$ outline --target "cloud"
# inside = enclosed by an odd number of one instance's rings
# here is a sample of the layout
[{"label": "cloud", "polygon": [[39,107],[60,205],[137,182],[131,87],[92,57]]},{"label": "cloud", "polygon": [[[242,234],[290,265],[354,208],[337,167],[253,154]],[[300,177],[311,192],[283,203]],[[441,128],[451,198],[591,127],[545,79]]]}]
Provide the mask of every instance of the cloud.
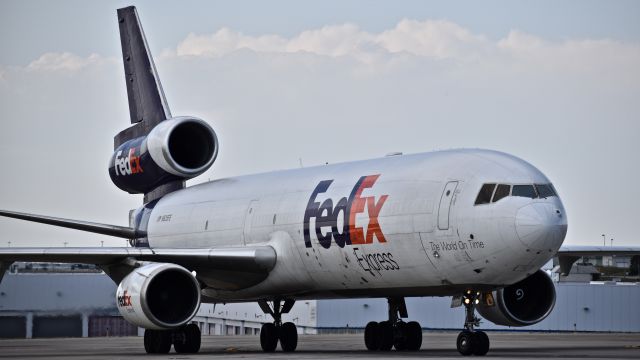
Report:
[{"label": "cloud", "polygon": [[304,31],[294,37],[286,38],[276,35],[248,36],[225,27],[212,34],[198,35],[191,33],[178,45],[176,52],[177,56],[222,56],[240,49],[248,49],[258,52],[285,53],[306,52],[333,57],[342,56],[355,56],[382,51],[389,53],[405,52],[421,56],[445,58],[465,55],[469,50],[487,44],[487,40],[482,35],[475,35],[457,24],[443,20],[433,20],[419,21],[406,19],[399,22],[395,28],[376,34],[364,31],[354,24],[348,24],[325,26],[319,29]]},{"label": "cloud", "polygon": [[27,70],[36,71],[76,71],[92,65],[98,64],[110,61],[114,61],[114,59],[105,58],[95,53],[91,54],[87,57],[83,57],[67,52],[60,53],[50,52],[42,55],[37,59],[26,66]]},{"label": "cloud", "polygon": [[223,57],[243,49],[266,54],[289,54],[302,52],[329,57],[350,57],[362,63],[370,64],[377,62],[384,66],[407,55],[421,58],[462,63],[490,64],[502,66],[505,71],[538,65],[540,70],[555,68],[571,71],[594,71],[614,64],[618,67],[640,62],[640,46],[635,43],[627,43],[606,39],[571,39],[554,42],[514,29],[501,39],[493,41],[481,34],[476,34],[458,24],[445,20],[426,20],[422,21],[403,19],[393,28],[377,33],[366,32],[353,24],[332,25],[313,30],[307,30],[289,38],[276,35],[250,36],[228,28],[223,28],[211,34],[190,34],[173,50],[163,52],[163,56]]}]

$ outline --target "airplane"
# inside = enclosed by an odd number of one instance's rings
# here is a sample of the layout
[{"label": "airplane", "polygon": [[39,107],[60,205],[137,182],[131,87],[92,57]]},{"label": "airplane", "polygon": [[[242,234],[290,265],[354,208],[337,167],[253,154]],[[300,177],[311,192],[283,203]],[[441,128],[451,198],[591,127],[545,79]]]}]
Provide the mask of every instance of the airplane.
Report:
[{"label": "airplane", "polygon": [[201,303],[256,302],[274,321],[261,326],[260,343],[264,352],[297,350],[298,336],[295,324],[281,321],[299,299],[380,298],[388,299],[388,320],[366,324],[363,341],[369,351],[418,351],[422,346],[422,325],[408,319],[405,297],[452,296],[452,307],[464,307],[466,316],[455,345],[461,355],[486,355],[491,345],[486,333],[476,329],[480,321],[476,313],[495,324],[519,327],[541,322],[553,309],[556,297],[553,281],[540,267],[558,255],[560,272],[567,274],[579,256],[599,254],[640,254],[638,247],[563,247],[568,218],[561,200],[551,181],[538,168],[512,155],[492,150],[463,149],[406,155],[396,154],[382,158],[219,179],[186,188],[185,181],[201,174],[212,166],[220,149],[217,134],[206,121],[192,116],[172,116],[136,10],[133,6],[117,9],[131,125],[116,135],[108,172],[115,186],[131,194],[144,194],[143,205],[131,213],[128,227],[0,210],[3,216],[128,239],[131,247],[0,248],[0,279],[14,261],[70,262],[96,264],[117,284],[116,305],[124,319],[144,329],[144,346],[146,353],[169,353],[172,346],[177,353],[197,353],[201,344],[201,330],[191,322]]}]

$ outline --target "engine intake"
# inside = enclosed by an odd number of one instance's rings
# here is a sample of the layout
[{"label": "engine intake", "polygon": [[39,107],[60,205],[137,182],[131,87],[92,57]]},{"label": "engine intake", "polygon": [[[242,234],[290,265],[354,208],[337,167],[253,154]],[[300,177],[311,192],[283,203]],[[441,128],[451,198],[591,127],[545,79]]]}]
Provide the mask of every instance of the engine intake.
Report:
[{"label": "engine intake", "polygon": [[163,329],[174,328],[184,325],[194,317],[200,305],[200,286],[195,277],[186,269],[178,265],[166,263],[152,263],[136,269],[126,276],[119,285],[116,293],[118,310],[126,320],[138,326],[151,329]]},{"label": "engine intake", "polygon": [[130,140],[120,145],[112,156],[109,169],[110,177],[116,186],[130,193],[146,193],[161,185],[177,180],[192,178],[201,174],[211,167],[218,154],[219,144],[214,130],[203,120],[193,117],[176,117],[161,122],[150,131],[148,135]]},{"label": "engine intake", "polygon": [[199,175],[211,166],[217,156],[218,148],[218,142],[214,131],[207,123],[200,119],[185,117],[181,117],[161,122],[147,135],[147,147],[152,158],[164,171],[177,176],[188,178]]},{"label": "engine intake", "polygon": [[535,324],[541,321],[547,317],[554,308],[556,297],[555,287],[550,277],[543,270],[538,270],[537,272],[515,284],[506,287],[493,292],[493,297],[495,301],[494,306],[489,306],[481,303],[477,308],[481,316],[495,324],[507,326],[527,326]]}]

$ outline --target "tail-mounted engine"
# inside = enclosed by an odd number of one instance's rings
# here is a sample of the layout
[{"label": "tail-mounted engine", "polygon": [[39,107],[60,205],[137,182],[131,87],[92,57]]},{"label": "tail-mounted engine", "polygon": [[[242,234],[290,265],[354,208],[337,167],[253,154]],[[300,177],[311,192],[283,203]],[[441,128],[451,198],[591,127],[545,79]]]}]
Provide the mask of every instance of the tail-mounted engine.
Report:
[{"label": "tail-mounted engine", "polygon": [[219,145],[215,132],[205,121],[192,117],[176,117],[161,122],[152,129],[147,136],[138,137],[125,142],[116,149],[111,159],[109,170],[110,176],[115,185],[121,189],[130,193],[146,193],[164,184],[177,180],[189,179],[199,175],[206,171],[214,162],[218,153]]},{"label": "tail-mounted engine", "polygon": [[538,270],[537,272],[515,284],[493,292],[494,304],[490,305],[481,303],[478,305],[477,309],[481,316],[490,321],[496,324],[506,326],[527,326],[535,324],[541,321],[547,317],[554,308],[556,297],[555,287],[550,277],[543,270]]},{"label": "tail-mounted engine", "polygon": [[189,322],[195,315],[200,305],[200,285],[194,276],[186,269],[178,265],[167,263],[152,263],[138,268],[133,271],[122,280],[117,289],[116,298],[118,310],[126,320],[135,325],[149,329],[167,329],[179,327]]}]

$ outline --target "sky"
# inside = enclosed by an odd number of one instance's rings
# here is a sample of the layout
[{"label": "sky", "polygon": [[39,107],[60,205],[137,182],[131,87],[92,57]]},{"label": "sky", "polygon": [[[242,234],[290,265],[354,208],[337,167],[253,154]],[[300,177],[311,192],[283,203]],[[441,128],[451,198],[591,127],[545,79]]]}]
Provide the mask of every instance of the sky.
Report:
[{"label": "sky", "polygon": [[[640,216],[640,161],[640,2],[632,1],[268,1],[26,1],[0,0],[0,160],[3,165],[0,180],[0,208],[4,209],[115,224],[127,225],[128,211],[141,205],[142,196],[123,193],[110,182],[107,169],[115,134],[130,124],[115,10],[120,7],[136,4],[173,115],[195,115],[208,121],[216,131],[222,148],[211,170],[187,184],[195,184],[210,179],[289,168],[379,157],[394,151],[413,153],[455,148],[487,148],[511,153],[535,165],[551,179],[563,200],[570,224],[565,244],[601,245],[605,236],[608,245],[640,245],[635,226]],[[0,246],[123,246],[122,240],[10,219],[0,219]]]}]

